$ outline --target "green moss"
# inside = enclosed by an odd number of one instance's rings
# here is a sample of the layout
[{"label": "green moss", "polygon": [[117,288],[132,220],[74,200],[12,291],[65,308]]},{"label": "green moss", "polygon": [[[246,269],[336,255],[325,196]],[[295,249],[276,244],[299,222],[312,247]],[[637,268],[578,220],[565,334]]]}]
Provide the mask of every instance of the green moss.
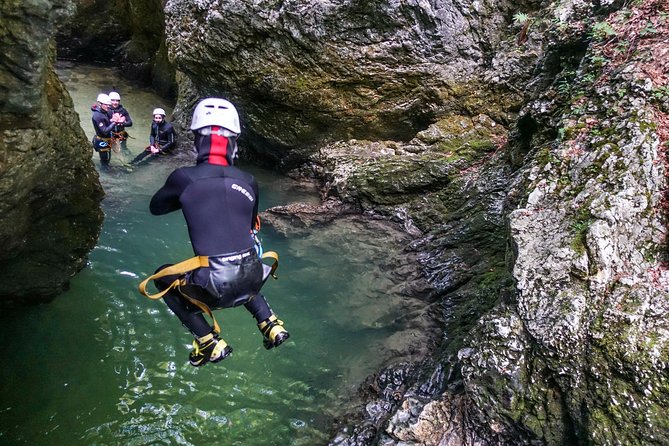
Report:
[{"label": "green moss", "polygon": [[569,140],[573,139],[576,135],[578,129],[574,126],[565,126],[560,129],[560,133],[563,141]]},{"label": "green moss", "polygon": [[650,122],[642,120],[641,119],[638,123],[639,125],[639,129],[643,132],[651,131],[652,132],[656,130],[657,128],[657,123],[655,122]]},{"label": "green moss", "polygon": [[452,162],[460,160],[470,162],[479,157],[483,153],[489,152],[495,149],[494,143],[489,139],[468,139],[454,138],[449,140],[440,142],[436,147],[437,151],[445,154],[447,161]]},{"label": "green moss", "polygon": [[431,192],[441,189],[450,182],[450,175],[456,171],[451,165],[450,161],[441,157],[427,154],[421,157],[413,159],[401,158],[399,157],[374,161],[361,165],[349,178],[349,185],[357,194],[361,198],[373,204],[390,205],[401,204],[412,200],[417,192]]},{"label": "green moss", "polygon": [[501,89],[497,91],[492,90],[489,85],[480,82],[474,79],[469,78],[467,82],[450,84],[447,88],[441,91],[440,94],[446,102],[450,102],[459,103],[458,107],[463,106],[468,115],[474,116],[482,113],[492,117],[500,122],[508,118],[501,110],[518,110],[521,106],[524,100],[522,92],[516,91],[509,89]]},{"label": "green moss", "polygon": [[555,163],[556,159],[551,150],[550,147],[543,147],[536,153],[535,158],[537,164],[543,168],[545,166],[550,163]]},{"label": "green moss", "polygon": [[595,220],[589,209],[589,203],[581,206],[570,226],[570,228],[574,235],[571,244],[572,249],[580,255],[585,252],[586,244],[586,238],[589,228]]},{"label": "green moss", "polygon": [[[601,315],[594,325],[594,333],[598,334],[593,340],[593,346],[588,357],[589,366],[598,371],[598,380],[590,387],[591,391],[583,397],[584,405],[588,409],[584,420],[591,435],[599,439],[598,444],[666,444],[669,440],[669,417],[666,411],[668,403],[669,387],[666,373],[659,372],[651,359],[659,353],[658,364],[665,364],[669,358],[669,353],[664,336],[656,331],[648,330],[641,333],[636,325],[626,322],[627,318],[605,318]],[[634,294],[628,294],[621,302],[618,311],[630,314],[638,314],[643,311],[642,304]],[[649,351],[655,352],[652,356]]]}]

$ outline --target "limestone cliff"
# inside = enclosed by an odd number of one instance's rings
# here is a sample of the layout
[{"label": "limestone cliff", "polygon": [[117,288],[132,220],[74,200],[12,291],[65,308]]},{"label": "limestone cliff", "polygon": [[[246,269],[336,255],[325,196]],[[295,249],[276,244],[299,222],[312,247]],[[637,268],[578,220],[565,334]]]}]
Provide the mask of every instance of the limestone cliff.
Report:
[{"label": "limestone cliff", "polygon": [[484,419],[496,427],[498,435],[523,427],[527,441],[538,438],[550,444],[669,444],[669,368],[669,272],[666,267],[667,179],[666,151],[668,124],[667,65],[668,3],[650,0],[603,17],[587,27],[578,8],[559,11],[568,18],[562,36],[554,39],[553,44],[563,45],[584,38],[585,31],[591,39],[579,65],[562,73],[565,77],[522,110],[522,116],[538,122],[536,134],[529,162],[523,168],[523,197],[508,217],[513,256],[514,299],[483,317],[460,354],[465,386]]},{"label": "limestone cliff", "polygon": [[532,55],[500,51],[513,12],[517,7],[535,8],[538,2],[460,1],[288,1],[263,0],[255,2],[202,0],[198,1],[166,1],[166,36],[170,57],[191,83],[187,91],[182,88],[177,108],[191,109],[197,97],[217,94],[227,97],[239,106],[245,126],[245,144],[257,157],[285,169],[301,164],[325,142],[350,139],[390,139],[407,141],[441,116],[452,113],[474,115],[484,113],[501,122],[508,122],[510,112],[522,104],[522,89],[531,73],[521,59],[532,59]]},{"label": "limestone cliff", "polygon": [[326,194],[401,221],[420,237],[415,247],[423,252],[424,270],[443,299],[447,341],[435,359],[421,368],[394,366],[376,376],[372,398],[354,427],[340,431],[332,444],[558,444],[665,443],[667,398],[667,275],[664,267],[665,237],[664,115],[657,104],[666,104],[666,65],[648,63],[662,60],[666,5],[660,1],[617,11],[623,5],[565,1],[541,4],[430,2],[291,2],[219,3],[203,1],[167,3],[167,38],[171,55],[188,80],[181,107],[187,110],[196,96],[220,93],[240,103],[250,148],[286,167],[296,160],[309,160],[325,182]]},{"label": "limestone cliff", "polygon": [[[416,243],[425,250],[425,272],[444,293],[447,340],[438,354],[418,370],[397,364],[378,374],[370,402],[362,409],[361,421],[353,428],[342,429],[331,444],[474,445],[497,444],[667,444],[669,361],[669,273],[666,267],[667,182],[666,159],[669,66],[666,62],[667,2],[654,1],[623,8],[613,5],[608,10],[585,2],[556,2],[535,15],[523,17],[528,35],[524,45],[541,47],[533,78],[526,88],[529,98],[511,129],[505,151],[507,170],[497,154],[461,169],[442,190],[442,197],[425,187],[420,199],[400,199],[403,217],[428,233]],[[389,165],[394,155],[419,145],[421,158],[434,149],[420,135],[412,145],[400,147],[356,146],[324,151],[325,160],[333,160],[333,153],[348,152],[352,157],[329,170],[333,192],[377,210],[388,206],[388,180],[359,182],[359,178],[373,179],[381,163]],[[393,197],[402,197],[407,181],[402,174],[395,176]],[[507,242],[506,256],[499,256],[502,244],[494,235],[503,233]],[[359,153],[372,153],[376,161],[363,160]],[[420,210],[415,201],[438,212]],[[414,170],[404,166],[404,173],[415,177]]]},{"label": "limestone cliff", "polygon": [[9,0],[0,5],[0,47],[4,56],[0,65],[0,225],[0,269],[3,278],[0,287],[0,298],[5,305],[19,301],[35,302],[48,300],[66,288],[70,278],[85,265],[86,257],[97,241],[103,218],[99,205],[103,195],[96,171],[91,161],[91,147],[81,128],[71,99],[52,69],[55,52],[52,40],[56,24],[71,11],[72,4],[68,1],[27,2]]}]

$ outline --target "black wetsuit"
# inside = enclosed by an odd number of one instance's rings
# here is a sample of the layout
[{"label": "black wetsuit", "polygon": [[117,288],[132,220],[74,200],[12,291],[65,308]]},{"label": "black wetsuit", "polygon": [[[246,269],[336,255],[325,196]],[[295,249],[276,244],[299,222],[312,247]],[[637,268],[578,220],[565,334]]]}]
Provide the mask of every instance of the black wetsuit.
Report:
[{"label": "black wetsuit", "polygon": [[127,141],[128,135],[124,128],[132,127],[133,123],[128,111],[120,104],[117,108],[109,107],[108,113],[110,117],[115,113],[119,113],[121,115],[125,117],[125,122],[121,124],[116,124],[112,130],[113,137],[121,141],[121,146],[123,149],[127,149]]},{"label": "black wetsuit", "polygon": [[158,146],[161,153],[167,153],[172,149],[175,143],[175,132],[173,126],[163,119],[160,123],[152,122],[150,137],[150,144]]},{"label": "black wetsuit", "polygon": [[165,184],[153,197],[150,204],[150,212],[155,215],[160,215],[181,209],[187,222],[190,238],[196,255],[217,255],[241,251],[255,247],[250,233],[257,213],[258,186],[254,177],[234,167],[201,163],[195,166],[177,169],[169,176]]},{"label": "black wetsuit", "polygon": [[[150,204],[151,214],[160,215],[181,209],[186,220],[191,242],[196,255],[210,256],[210,266],[213,256],[223,257],[236,256],[240,258],[229,261],[224,259],[222,273],[216,276],[215,267],[198,269],[186,275],[188,285],[182,288],[189,296],[204,302],[211,308],[220,308],[244,304],[259,323],[270,317],[272,313],[265,298],[259,291],[262,284],[263,271],[262,264],[255,251],[255,247],[251,232],[258,212],[258,187],[255,177],[229,165],[224,153],[229,142],[224,138],[212,142],[212,137],[195,137],[199,155],[197,166],[179,168],[171,173],[163,187],[155,193]],[[168,306],[194,335],[200,337],[209,333],[212,329],[196,306],[184,299],[177,290],[172,290],[163,297]],[[169,276],[157,281],[156,286],[164,290],[176,277]]]},{"label": "black wetsuit", "polygon": [[150,156],[149,160],[161,155],[168,153],[174,146],[176,141],[176,134],[172,125],[163,119],[160,123],[153,122],[151,128],[149,141],[151,146],[155,146],[159,149],[159,153],[153,153],[148,149],[136,156],[131,163],[135,164]]},{"label": "black wetsuit", "polygon": [[111,132],[115,125],[116,124],[110,121],[110,115],[97,104],[91,107],[92,115],[92,121],[94,129],[96,133],[92,141],[94,150],[99,154],[101,164],[103,168],[109,167],[111,155],[110,149],[111,139]]}]

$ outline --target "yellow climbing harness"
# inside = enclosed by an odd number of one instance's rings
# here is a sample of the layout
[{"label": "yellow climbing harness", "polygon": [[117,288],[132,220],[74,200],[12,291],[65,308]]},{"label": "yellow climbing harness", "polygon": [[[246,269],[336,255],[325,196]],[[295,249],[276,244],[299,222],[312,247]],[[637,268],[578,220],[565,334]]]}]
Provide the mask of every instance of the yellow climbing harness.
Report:
[{"label": "yellow climbing harness", "polygon": [[[161,299],[167,293],[175,287],[183,297],[209,315],[213,322],[215,332],[220,334],[220,327],[215,318],[211,309],[203,302],[189,296],[180,287],[187,284],[182,275],[193,270],[209,266],[209,256],[196,256],[165,268],[150,276],[141,282],[138,287],[140,293],[149,298],[155,300]],[[178,275],[182,277],[173,281],[166,289],[154,294],[150,294],[146,289],[149,282],[170,275]],[[269,251],[262,254],[262,260],[270,259],[274,261],[269,265],[263,263],[263,281],[271,275],[275,279],[277,279],[275,272],[278,267],[278,254],[273,251]]]}]

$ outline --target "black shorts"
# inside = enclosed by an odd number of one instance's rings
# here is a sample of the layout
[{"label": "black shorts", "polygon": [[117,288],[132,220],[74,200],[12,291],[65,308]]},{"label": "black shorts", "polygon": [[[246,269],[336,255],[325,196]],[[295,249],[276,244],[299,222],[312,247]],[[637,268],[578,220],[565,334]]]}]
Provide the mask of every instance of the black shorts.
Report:
[{"label": "black shorts", "polygon": [[233,307],[244,304],[257,295],[264,284],[264,272],[263,265],[254,248],[250,250],[217,256],[209,256],[209,267],[198,269],[187,274],[186,279],[187,284],[180,287],[180,291],[190,297],[202,301],[212,309]]}]

